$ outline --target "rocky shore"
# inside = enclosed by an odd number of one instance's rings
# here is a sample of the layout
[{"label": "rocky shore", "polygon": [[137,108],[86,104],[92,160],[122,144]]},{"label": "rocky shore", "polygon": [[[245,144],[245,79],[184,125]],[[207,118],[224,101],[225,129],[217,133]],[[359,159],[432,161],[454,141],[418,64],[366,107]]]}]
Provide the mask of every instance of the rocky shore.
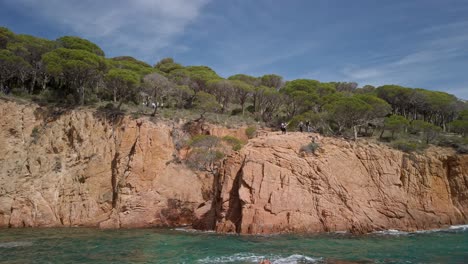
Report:
[{"label": "rocky shore", "polygon": [[[32,104],[22,104],[0,100],[0,227],[45,227],[82,226],[106,228],[123,228],[190,225],[198,229],[249,234],[265,234],[285,232],[314,232],[347,231],[361,233],[387,229],[410,230],[438,228],[442,226],[468,223],[468,155],[460,155],[449,149],[432,147],[420,154],[407,154],[376,143],[364,141],[353,142],[337,138],[320,137],[318,142],[320,147],[315,153],[304,153],[299,150],[311,141],[312,134],[290,133],[284,135],[274,132],[262,135],[250,140],[240,151],[228,153],[218,175],[190,170],[183,161],[187,150],[178,148],[178,139],[184,131],[182,122],[150,120],[146,118],[134,119],[128,116],[111,116],[92,110],[71,110],[51,111]],[[246,139],[245,128],[231,129],[209,125],[204,128],[206,133],[220,137],[228,135]]]}]

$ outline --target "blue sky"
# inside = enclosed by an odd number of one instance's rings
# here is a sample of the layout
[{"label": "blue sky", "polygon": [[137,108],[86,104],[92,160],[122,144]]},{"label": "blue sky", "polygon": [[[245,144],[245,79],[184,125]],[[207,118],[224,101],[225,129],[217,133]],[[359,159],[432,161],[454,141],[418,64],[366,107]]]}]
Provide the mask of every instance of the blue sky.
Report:
[{"label": "blue sky", "polygon": [[208,65],[225,78],[238,72],[257,76],[274,72],[289,80],[300,78],[308,78],[323,81],[354,81],[362,85],[400,84],[406,86],[446,91],[468,100],[468,0],[291,0],[287,1],[275,0],[83,0],[0,0],[0,25],[5,26],[16,32],[54,39],[64,35],[76,35],[89,39],[103,48],[108,57],[124,55],[129,55],[153,64],[165,57],[171,57],[185,65]]}]

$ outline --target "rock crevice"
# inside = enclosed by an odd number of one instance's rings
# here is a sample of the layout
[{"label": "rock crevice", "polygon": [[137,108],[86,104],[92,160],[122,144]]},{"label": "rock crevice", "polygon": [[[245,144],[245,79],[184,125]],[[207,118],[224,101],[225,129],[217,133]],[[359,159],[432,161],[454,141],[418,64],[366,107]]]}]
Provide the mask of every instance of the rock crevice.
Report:
[{"label": "rock crevice", "polygon": [[[0,227],[94,226],[104,228],[117,228],[190,225],[198,229],[237,233],[264,234],[286,232],[324,232],[341,231],[364,232],[386,229],[408,230],[438,228],[445,225],[468,223],[468,155],[456,155],[451,149],[431,148],[422,154],[405,154],[378,144],[363,142],[350,143],[342,139],[317,137],[320,148],[313,154],[301,153],[299,149],[310,142],[310,134],[292,133],[285,135],[269,133],[249,141],[239,152],[228,155],[216,175],[193,171],[183,164],[187,151],[180,143],[186,136],[182,124],[166,121],[153,122],[144,118],[134,120],[127,116],[106,116],[90,110],[48,111],[36,105],[23,105],[10,101],[0,101]],[[203,130],[220,137],[230,135],[242,138],[244,130],[234,130],[208,125]]]}]

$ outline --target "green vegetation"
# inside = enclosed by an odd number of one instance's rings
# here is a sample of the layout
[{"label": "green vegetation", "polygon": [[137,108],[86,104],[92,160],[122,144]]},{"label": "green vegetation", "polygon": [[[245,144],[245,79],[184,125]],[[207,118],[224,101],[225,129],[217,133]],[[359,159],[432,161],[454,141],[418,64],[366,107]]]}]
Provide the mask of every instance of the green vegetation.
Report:
[{"label": "green vegetation", "polygon": [[227,143],[232,146],[232,150],[237,151],[241,149],[244,144],[244,142],[237,138],[232,136],[226,136],[221,139]]},{"label": "green vegetation", "polygon": [[410,152],[419,151],[424,149],[428,146],[425,144],[421,143],[417,141],[405,139],[399,139],[393,142],[392,141],[392,146],[395,148],[405,152]]},{"label": "green vegetation", "polygon": [[[239,73],[224,79],[208,66],[185,66],[171,58],[163,58],[153,66],[128,56],[106,58],[103,50],[96,44],[78,37],[65,36],[52,41],[28,35],[16,34],[5,27],[0,27],[0,91],[47,104],[70,106],[93,105],[97,107],[111,103],[110,109],[136,112],[135,116],[152,114],[165,118],[204,118],[209,121],[228,126],[238,123],[266,125],[277,129],[282,121],[288,123],[290,130],[297,130],[297,123],[308,121],[313,131],[329,135],[360,137],[372,137],[377,131],[382,141],[389,141],[398,148],[415,149],[397,141],[406,138],[430,144],[437,144],[440,138],[448,133],[456,133],[459,138],[466,138],[468,130],[468,103],[448,93],[418,88],[414,89],[395,85],[385,85],[378,87],[367,85],[361,86],[352,82],[321,82],[317,80],[301,79],[286,81],[279,75],[267,74],[259,77]],[[255,137],[255,127],[250,127],[245,131],[249,138]],[[457,143],[457,149],[466,149],[466,143]]]},{"label": "green vegetation", "polygon": [[309,153],[315,154],[316,150],[320,147],[319,144],[313,141],[311,142],[310,143],[306,145],[301,147],[300,152]]},{"label": "green vegetation", "polygon": [[249,139],[251,139],[255,137],[256,135],[257,129],[256,127],[250,126],[251,127],[247,127],[245,131],[246,134]]}]

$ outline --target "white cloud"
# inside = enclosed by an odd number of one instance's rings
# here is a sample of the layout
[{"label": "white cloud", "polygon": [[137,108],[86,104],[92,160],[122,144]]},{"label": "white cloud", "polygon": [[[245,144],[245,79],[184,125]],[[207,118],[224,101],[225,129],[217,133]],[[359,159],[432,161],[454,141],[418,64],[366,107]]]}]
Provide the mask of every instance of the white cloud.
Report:
[{"label": "white cloud", "polygon": [[436,26],[430,28],[424,29],[420,32],[421,38],[426,40],[413,44],[413,52],[400,55],[392,60],[383,62],[377,62],[367,65],[349,65],[342,68],[341,72],[345,78],[363,84],[383,85],[381,84],[399,84],[411,86],[417,86],[424,83],[439,83],[446,82],[447,85],[455,85],[451,88],[447,87],[440,87],[448,92],[453,93],[465,99],[468,93],[464,89],[455,87],[463,87],[460,83],[454,83],[454,79],[462,80],[466,76],[458,76],[453,71],[454,66],[461,63],[468,53],[468,34],[464,31],[460,31],[460,26],[466,24],[466,21],[452,24]]},{"label": "white cloud", "polygon": [[[186,28],[200,16],[202,8],[211,0],[135,0],[131,1],[121,0],[103,0],[99,1],[87,0],[76,1],[70,0],[50,0],[46,1],[26,0],[7,0],[7,4],[14,6],[20,6],[64,27],[72,33],[98,42],[106,50],[114,50],[124,53],[112,55],[130,55],[134,54],[145,57],[154,55],[157,51],[171,46],[176,38],[182,34]],[[177,47],[176,51],[186,50],[186,46],[182,49]]]}]

